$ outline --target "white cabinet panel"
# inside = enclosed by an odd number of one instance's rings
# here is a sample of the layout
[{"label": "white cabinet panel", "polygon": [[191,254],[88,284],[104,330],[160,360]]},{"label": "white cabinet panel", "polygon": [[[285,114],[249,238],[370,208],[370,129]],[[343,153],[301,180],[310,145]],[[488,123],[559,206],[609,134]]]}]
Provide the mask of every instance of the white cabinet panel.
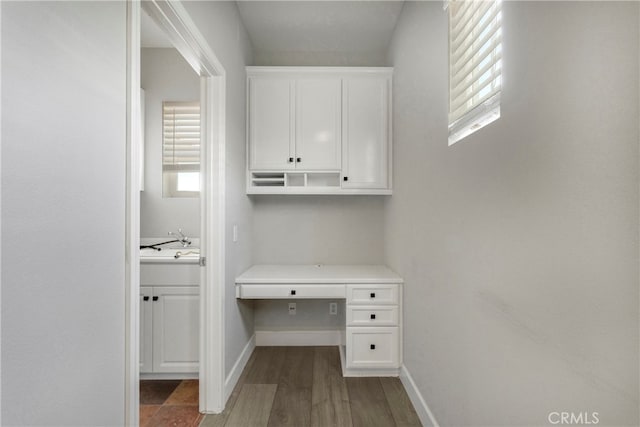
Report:
[{"label": "white cabinet panel", "polygon": [[140,286],[140,333],[139,337],[140,343],[140,352],[139,356],[140,368],[140,373],[148,373],[153,371],[153,350],[152,345],[153,341],[152,328],[153,321],[152,310],[152,304],[153,288],[146,286]]},{"label": "white cabinet panel", "polygon": [[153,345],[154,351],[154,356],[153,360],[154,372],[194,372],[198,371],[199,349],[199,298],[198,287],[186,287],[154,287],[154,296],[159,297],[154,303]]},{"label": "white cabinet panel", "polygon": [[340,160],[341,154],[341,147],[340,143],[341,135],[340,129],[341,113],[341,78],[318,78],[316,79],[298,79],[295,86],[296,98],[295,114],[296,118],[296,131],[295,146],[296,168],[307,170],[339,170],[341,166]]},{"label": "white cabinet panel", "polygon": [[299,299],[322,298],[345,298],[345,285],[331,284],[305,284],[301,285],[291,284],[284,285],[278,284],[238,284],[239,290],[239,297],[245,299]]},{"label": "white cabinet panel", "polygon": [[399,367],[399,342],[398,327],[348,327],[346,335],[346,358],[347,368],[395,368]]},{"label": "white cabinet panel", "polygon": [[249,152],[250,170],[286,170],[295,168],[293,140],[293,82],[286,78],[266,78],[254,77],[249,80]]},{"label": "white cabinet panel", "polygon": [[370,189],[374,188],[381,189],[388,188],[388,157],[389,135],[389,91],[390,79],[385,77],[369,78],[344,78],[343,83],[343,119],[342,130],[343,134],[342,145],[343,153],[342,164],[343,177],[342,188]]}]

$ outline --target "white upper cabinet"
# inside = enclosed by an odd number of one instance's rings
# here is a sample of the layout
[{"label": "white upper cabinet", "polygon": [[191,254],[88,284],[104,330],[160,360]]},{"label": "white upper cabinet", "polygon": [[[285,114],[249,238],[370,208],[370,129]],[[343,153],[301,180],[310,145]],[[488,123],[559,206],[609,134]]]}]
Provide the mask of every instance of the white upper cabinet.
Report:
[{"label": "white upper cabinet", "polygon": [[287,170],[295,168],[293,161],[294,154],[293,99],[293,83],[290,79],[274,77],[257,77],[249,79],[249,148],[250,170]]},{"label": "white upper cabinet", "polygon": [[251,194],[391,194],[390,170],[391,130],[390,102],[392,68],[334,67],[248,67],[248,147],[247,192]]},{"label": "white upper cabinet", "polygon": [[341,166],[341,152],[340,147],[341,129],[341,80],[337,78],[318,78],[314,79],[297,79],[295,83],[296,99],[295,115],[296,121],[295,155],[297,168],[308,170],[339,170]]},{"label": "white upper cabinet", "polygon": [[360,188],[383,189],[388,188],[388,180],[387,173],[389,130],[389,92],[390,78],[346,78],[343,82],[343,124],[342,128],[343,136],[342,146],[343,154],[342,169],[343,177],[342,188]]}]

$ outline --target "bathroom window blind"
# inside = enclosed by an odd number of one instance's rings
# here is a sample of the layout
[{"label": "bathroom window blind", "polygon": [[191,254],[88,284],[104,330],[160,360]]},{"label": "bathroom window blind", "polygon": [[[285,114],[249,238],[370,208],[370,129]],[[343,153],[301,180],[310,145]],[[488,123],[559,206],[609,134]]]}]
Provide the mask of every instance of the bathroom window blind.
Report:
[{"label": "bathroom window blind", "polygon": [[500,0],[485,1],[479,0],[450,0],[448,4],[449,16],[449,146],[500,117],[500,102],[502,71],[502,57],[501,4]]},{"label": "bathroom window blind", "polygon": [[163,171],[168,172],[176,172],[199,171],[200,167],[200,105],[198,101],[193,102],[163,102]]}]

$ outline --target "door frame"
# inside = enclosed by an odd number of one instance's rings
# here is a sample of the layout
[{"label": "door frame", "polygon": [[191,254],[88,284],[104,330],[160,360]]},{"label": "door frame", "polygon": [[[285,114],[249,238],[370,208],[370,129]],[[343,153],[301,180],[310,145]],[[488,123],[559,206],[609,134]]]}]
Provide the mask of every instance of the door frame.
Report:
[{"label": "door frame", "polygon": [[175,47],[201,78],[201,187],[200,200],[201,212],[200,327],[199,411],[203,413],[220,413],[224,408],[224,352],[225,214],[225,94],[226,84],[225,70],[182,4],[175,0],[127,0],[127,100],[126,177],[125,288],[125,425],[134,426],[139,423],[139,301],[140,283],[139,278],[140,184],[139,180],[141,147],[140,110],[140,20],[142,8],[149,14],[165,33]]}]

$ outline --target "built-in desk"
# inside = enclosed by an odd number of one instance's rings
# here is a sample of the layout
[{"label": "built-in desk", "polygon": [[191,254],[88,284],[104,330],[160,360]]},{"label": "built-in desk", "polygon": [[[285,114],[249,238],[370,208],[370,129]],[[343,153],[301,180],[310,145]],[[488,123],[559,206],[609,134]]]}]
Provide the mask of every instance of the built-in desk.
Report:
[{"label": "built-in desk", "polygon": [[236,297],[242,299],[346,299],[346,320],[343,343],[340,347],[343,376],[397,376],[402,362],[402,278],[385,266],[375,265],[255,265],[236,278]]}]

